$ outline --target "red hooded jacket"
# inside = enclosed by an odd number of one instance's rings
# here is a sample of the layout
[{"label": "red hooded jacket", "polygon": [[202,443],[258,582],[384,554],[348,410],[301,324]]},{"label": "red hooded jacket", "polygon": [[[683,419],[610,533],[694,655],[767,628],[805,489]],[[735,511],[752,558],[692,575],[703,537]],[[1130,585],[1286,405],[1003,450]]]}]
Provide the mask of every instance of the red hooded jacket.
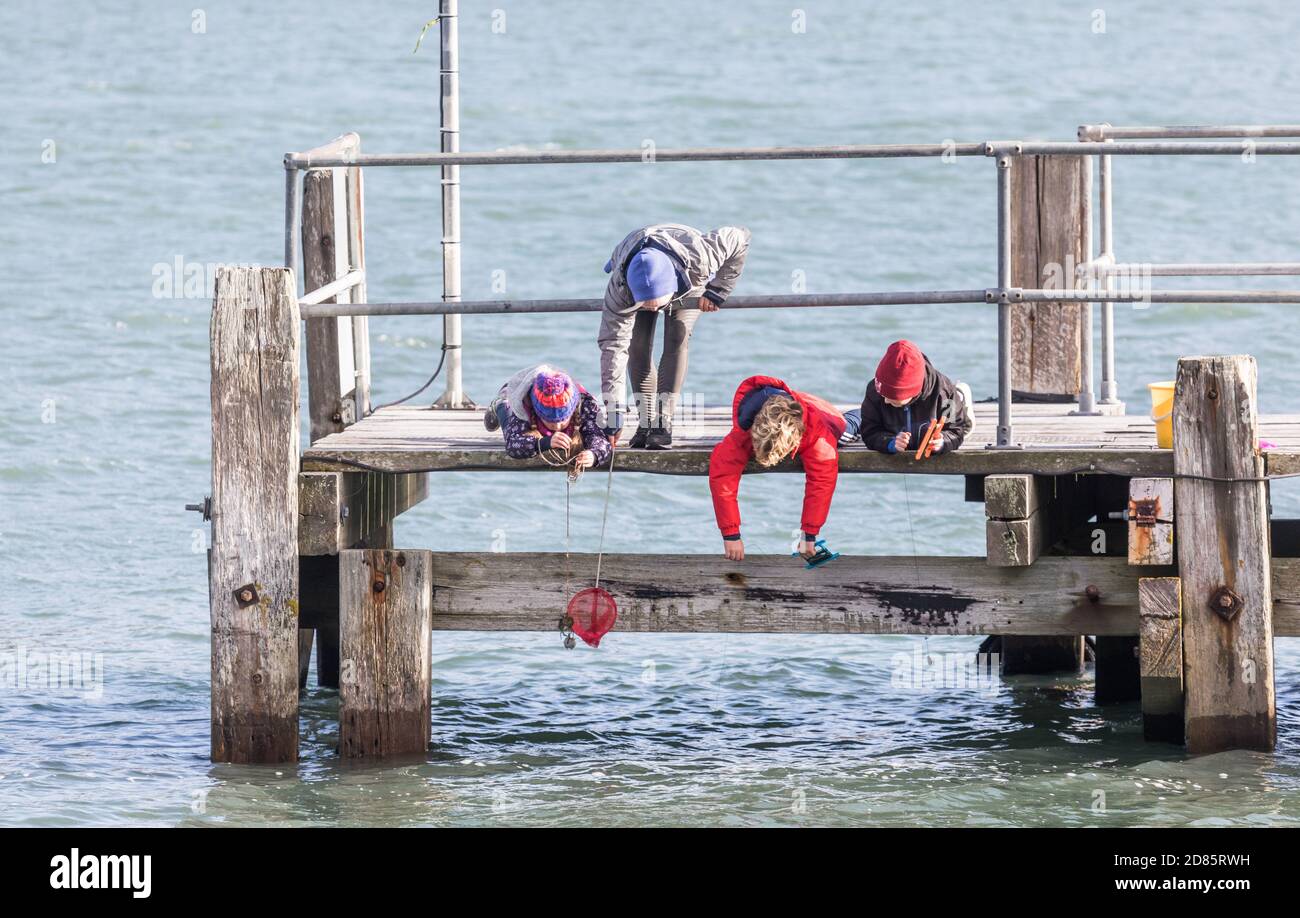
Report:
[{"label": "red hooded jacket", "polygon": [[739,427],[739,411],[742,399],[753,390],[768,386],[783,389],[801,405],[803,410],[804,434],[794,454],[801,459],[806,478],[801,527],[809,535],[817,534],[827,517],[838,474],[838,440],[845,429],[845,419],[834,406],[819,397],[793,390],[782,380],[767,376],[754,376],[742,381],[733,398],[733,427],[726,437],[715,446],[711,454],[709,478],[717,523],[723,536],[736,535],[741,527],[737,495],[741,477],[745,467],[754,454],[750,432]]}]

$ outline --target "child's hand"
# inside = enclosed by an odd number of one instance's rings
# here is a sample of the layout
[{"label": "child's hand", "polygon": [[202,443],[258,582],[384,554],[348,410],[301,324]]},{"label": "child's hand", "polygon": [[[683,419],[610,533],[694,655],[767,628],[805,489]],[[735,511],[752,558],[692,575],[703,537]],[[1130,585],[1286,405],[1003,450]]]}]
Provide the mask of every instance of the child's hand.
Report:
[{"label": "child's hand", "polygon": [[895,451],[900,452],[906,450],[911,440],[911,436],[910,431],[903,431],[896,435],[894,441]]},{"label": "child's hand", "polygon": [[565,450],[569,449],[572,443],[570,436],[562,431],[551,434],[550,441],[551,447],[556,449]]},{"label": "child's hand", "polygon": [[816,554],[817,550],[815,541],[800,541],[798,549],[798,553],[806,560],[810,559]]},{"label": "child's hand", "polygon": [[742,540],[724,540],[724,548],[726,559],[733,561],[744,561],[744,546]]},{"label": "child's hand", "polygon": [[702,296],[699,300],[698,307],[703,312],[709,312],[718,311],[719,306],[707,298]]},{"label": "child's hand", "polygon": [[595,460],[592,450],[583,450],[577,457],[575,461],[575,467],[580,468],[588,468],[594,465]]}]

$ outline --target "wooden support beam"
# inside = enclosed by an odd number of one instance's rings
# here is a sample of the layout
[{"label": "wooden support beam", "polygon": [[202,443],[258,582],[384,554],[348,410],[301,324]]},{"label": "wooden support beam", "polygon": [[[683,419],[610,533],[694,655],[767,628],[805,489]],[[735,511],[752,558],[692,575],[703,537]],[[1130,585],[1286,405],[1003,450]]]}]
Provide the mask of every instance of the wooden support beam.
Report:
[{"label": "wooden support beam", "polygon": [[1135,478],[1130,481],[1129,499],[1127,511],[1128,547],[1129,563],[1135,565],[1169,565],[1174,563],[1174,487],[1172,478]]},{"label": "wooden support beam", "polygon": [[428,494],[428,475],[424,473],[395,474],[362,472],[350,473],[328,472],[302,472],[300,476],[300,529],[299,550],[302,555],[336,554],[343,549],[362,547],[386,547],[387,528],[394,518],[426,498]]},{"label": "wooden support beam", "polygon": [[986,560],[989,565],[997,567],[1030,566],[1045,550],[1049,542],[1046,508],[1054,498],[1053,479],[1049,477],[1018,474],[1008,475],[990,475],[984,478],[986,521]]},{"label": "wooden support beam", "polygon": [[1108,636],[1102,635],[1095,638],[1094,668],[1095,672],[1094,693],[1095,703],[1100,706],[1137,701],[1141,699],[1141,684],[1139,658],[1139,640],[1137,636]]},{"label": "wooden support beam", "polygon": [[[1172,452],[1147,448],[1131,449],[1115,446],[1094,450],[1076,449],[1028,448],[1021,450],[983,449],[973,445],[950,453],[940,453],[921,463],[857,446],[839,451],[840,474],[984,475],[1025,473],[1028,469],[1037,475],[1066,476],[1095,465],[1095,472],[1132,477],[1155,477],[1173,474]],[[303,470],[351,472],[355,468],[337,460],[358,462],[391,472],[468,470],[554,474],[554,468],[541,459],[512,460],[502,447],[485,449],[473,444],[441,443],[434,448],[408,437],[405,442],[377,440],[362,444],[325,442],[304,451]],[[673,475],[707,476],[712,442],[705,446],[686,445],[670,450],[623,450],[617,464],[621,471]],[[746,474],[782,474],[803,472],[799,462],[783,462],[770,469],[748,467]]]},{"label": "wooden support beam", "polygon": [[[1072,155],[1030,155],[1012,157],[1011,179],[1012,211],[1012,285],[1029,288],[1073,287],[1075,267],[1087,259],[1084,249],[1086,212],[1084,190],[1086,158]],[[1079,303],[1047,302],[1012,306],[1012,392],[1040,399],[1069,401],[1076,399],[1080,390],[1080,353],[1081,308]]]},{"label": "wooden support beam", "polygon": [[[340,431],[363,415],[368,398],[368,332],[351,317],[309,319],[305,321],[311,442]],[[301,230],[304,290],[315,290],[346,275],[351,269],[351,249],[354,239],[360,245],[360,231],[349,221],[347,170],[308,170],[303,180]],[[348,290],[323,302],[354,302],[355,290]],[[367,340],[359,340],[358,331],[364,331]]]},{"label": "wooden support beam", "polygon": [[1264,472],[1258,448],[1257,363],[1250,356],[1183,357],[1178,364],[1173,414],[1177,545],[1182,590],[1186,741],[1189,752],[1196,754],[1241,748],[1272,750],[1277,739],[1273,668],[1272,583],[1270,564],[1267,485],[1257,480]]},{"label": "wooden support beam", "polygon": [[340,755],[346,759],[381,757],[425,752],[429,746],[431,725],[431,594],[432,559],[429,551],[369,549],[345,551],[340,554],[340,645],[343,665],[340,692]]},{"label": "wooden support beam", "polygon": [[1140,636],[1139,640],[1141,695],[1144,735],[1147,740],[1181,744],[1184,740],[1183,635],[1182,630],[1181,585],[1178,577],[1144,578],[1139,581]]},{"label": "wooden support beam", "polygon": [[[714,555],[606,554],[600,583],[614,594],[620,610],[615,631],[1069,635],[1137,633],[1137,573],[1124,559],[1045,557],[1029,568],[990,568],[983,558],[846,556],[810,572],[788,556],[748,556],[740,565]],[[580,585],[580,575],[596,569],[593,555],[573,555],[567,579],[563,554],[515,553],[434,553],[434,630],[555,630],[571,593]],[[1088,586],[1095,586],[1095,602],[1089,596]]]},{"label": "wooden support beam", "polygon": [[226,267],[217,271],[211,323],[212,499],[213,537],[209,568],[211,620],[211,759],[216,762],[279,763],[297,760],[299,631],[298,599],[299,319],[292,272],[282,268]]}]

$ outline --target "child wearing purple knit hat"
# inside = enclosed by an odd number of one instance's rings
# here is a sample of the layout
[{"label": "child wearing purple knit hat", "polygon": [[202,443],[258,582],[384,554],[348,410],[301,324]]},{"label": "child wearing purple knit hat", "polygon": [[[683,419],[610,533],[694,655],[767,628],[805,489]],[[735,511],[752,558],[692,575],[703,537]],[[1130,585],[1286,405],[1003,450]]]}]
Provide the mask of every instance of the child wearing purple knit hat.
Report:
[{"label": "child wearing purple knit hat", "polygon": [[567,456],[573,456],[575,468],[582,469],[601,464],[609,458],[612,448],[599,423],[599,406],[594,397],[565,372],[543,364],[523,369],[509,378],[485,413],[484,422],[488,430],[501,429],[508,455],[517,459],[529,459],[547,450],[557,450]]}]

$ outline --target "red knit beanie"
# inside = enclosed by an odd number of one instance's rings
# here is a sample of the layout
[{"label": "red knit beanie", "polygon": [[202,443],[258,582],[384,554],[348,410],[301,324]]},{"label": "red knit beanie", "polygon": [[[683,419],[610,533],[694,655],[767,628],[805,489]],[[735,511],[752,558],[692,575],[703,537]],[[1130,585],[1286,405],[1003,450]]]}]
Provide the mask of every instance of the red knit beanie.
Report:
[{"label": "red knit beanie", "polygon": [[876,368],[875,379],[880,394],[886,398],[897,401],[904,401],[920,394],[925,380],[925,358],[917,345],[907,340],[899,340],[890,345]]}]

